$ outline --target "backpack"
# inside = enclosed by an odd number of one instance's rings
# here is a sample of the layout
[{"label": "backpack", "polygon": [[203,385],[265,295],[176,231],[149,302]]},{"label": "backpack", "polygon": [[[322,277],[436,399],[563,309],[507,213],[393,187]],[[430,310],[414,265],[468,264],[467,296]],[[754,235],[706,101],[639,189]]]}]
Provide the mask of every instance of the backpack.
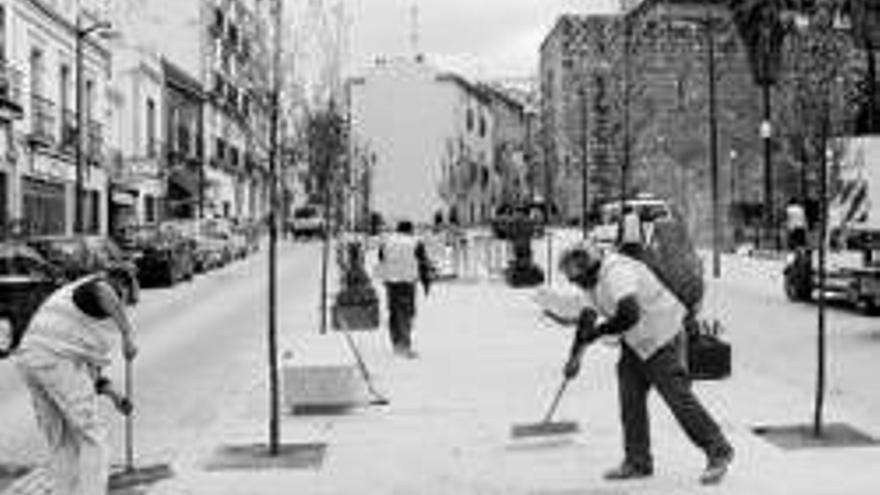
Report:
[{"label": "backpack", "polygon": [[668,217],[655,220],[647,231],[639,257],[652,271],[658,278],[683,304],[691,312],[697,311],[705,293],[705,285],[703,277],[703,264],[693,245],[683,222],[672,217]]}]

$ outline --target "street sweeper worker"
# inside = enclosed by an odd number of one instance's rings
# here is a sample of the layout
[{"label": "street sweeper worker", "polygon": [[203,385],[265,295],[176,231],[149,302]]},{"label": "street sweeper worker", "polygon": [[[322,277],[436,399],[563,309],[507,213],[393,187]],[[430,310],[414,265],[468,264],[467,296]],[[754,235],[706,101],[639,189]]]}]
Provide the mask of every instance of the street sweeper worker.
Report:
[{"label": "street sweeper worker", "polygon": [[385,282],[389,319],[389,329],[390,337],[395,353],[411,359],[418,356],[412,347],[412,322],[416,313],[416,283],[420,282],[427,296],[431,285],[430,265],[424,243],[415,236],[412,222],[404,220],[399,222],[394,233],[390,234],[381,245],[378,252],[379,264],[377,271],[378,277]]},{"label": "street sweeper worker", "polygon": [[16,364],[31,395],[39,427],[46,439],[50,453],[50,470],[54,484],[54,493],[68,495],[99,495],[107,492],[109,462],[105,437],[105,426],[99,415],[98,395],[107,395],[121,414],[131,413],[131,403],[114,389],[111,382],[100,373],[109,364],[114,332],[121,335],[122,353],[125,359],[132,360],[137,353],[131,325],[122,303],[111,286],[102,275],[89,275],[57,289],[36,311],[15,354]]},{"label": "street sweeper worker", "polygon": [[[733,457],[733,449],[714,420],[693,393],[689,376],[681,358],[679,336],[682,331],[685,308],[644,263],[630,257],[612,252],[602,253],[594,244],[587,242],[566,250],[560,260],[560,269],[568,280],[586,291],[593,305],[581,313],[569,359],[563,371],[568,379],[579,373],[581,355],[585,347],[604,335],[620,336],[620,356],[617,366],[619,397],[624,446],[624,458],[622,464],[604,474],[607,480],[621,480],[651,476],[653,472],[647,402],[647,395],[651,387],[655,387],[690,440],[706,454],[708,462],[700,477],[702,484],[715,484],[722,480]],[[602,320],[596,325],[595,311]]]}]

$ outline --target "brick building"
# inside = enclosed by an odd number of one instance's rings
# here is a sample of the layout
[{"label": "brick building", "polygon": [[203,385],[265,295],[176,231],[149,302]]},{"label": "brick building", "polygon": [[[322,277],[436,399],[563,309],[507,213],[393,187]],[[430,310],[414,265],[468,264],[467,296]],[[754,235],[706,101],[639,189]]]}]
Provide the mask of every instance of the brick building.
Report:
[{"label": "brick building", "polygon": [[[712,218],[710,158],[709,42],[713,44],[717,135],[718,193],[725,245],[752,239],[756,235],[764,200],[764,145],[759,132],[763,116],[762,90],[754,81],[747,51],[726,0],[645,0],[628,4],[630,28],[628,65],[624,63],[623,16],[562,16],[541,47],[542,126],[546,173],[565,220],[580,216],[582,156],[586,156],[589,183],[588,206],[621,195],[621,170],[628,165],[625,177],[628,196],[643,191],[665,198],[683,214],[698,244],[710,244]],[[815,178],[792,148],[792,116],[781,108],[785,89],[779,84],[771,92],[771,100],[777,103],[771,115],[772,128],[771,155],[774,214],[791,198],[809,198]],[[630,79],[628,141],[623,127],[625,66]],[[853,46],[853,58],[861,56]]]}]

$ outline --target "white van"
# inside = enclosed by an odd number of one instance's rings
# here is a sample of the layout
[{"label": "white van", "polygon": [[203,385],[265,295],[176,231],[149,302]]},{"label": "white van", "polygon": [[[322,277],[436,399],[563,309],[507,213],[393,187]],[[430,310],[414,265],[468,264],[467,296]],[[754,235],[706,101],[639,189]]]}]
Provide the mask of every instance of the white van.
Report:
[{"label": "white van", "polygon": [[[620,200],[604,204],[600,208],[600,223],[590,231],[589,238],[602,247],[611,247],[617,243],[619,226],[622,207]],[[633,208],[642,222],[650,222],[660,218],[664,218],[672,215],[668,203],[664,200],[650,196],[640,195],[633,199],[626,201],[626,206]]]}]

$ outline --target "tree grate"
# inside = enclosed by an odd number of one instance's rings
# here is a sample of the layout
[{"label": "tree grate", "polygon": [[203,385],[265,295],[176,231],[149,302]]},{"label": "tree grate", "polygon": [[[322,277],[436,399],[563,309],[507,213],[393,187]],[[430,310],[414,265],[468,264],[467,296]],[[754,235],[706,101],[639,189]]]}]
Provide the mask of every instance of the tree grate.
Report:
[{"label": "tree grate", "polygon": [[759,426],[751,428],[754,433],[782,450],[800,450],[826,448],[861,447],[868,447],[877,446],[880,442],[871,436],[845,423],[830,423],[823,426],[821,436],[816,436],[812,425],[805,425],[801,424],[795,425]]}]

